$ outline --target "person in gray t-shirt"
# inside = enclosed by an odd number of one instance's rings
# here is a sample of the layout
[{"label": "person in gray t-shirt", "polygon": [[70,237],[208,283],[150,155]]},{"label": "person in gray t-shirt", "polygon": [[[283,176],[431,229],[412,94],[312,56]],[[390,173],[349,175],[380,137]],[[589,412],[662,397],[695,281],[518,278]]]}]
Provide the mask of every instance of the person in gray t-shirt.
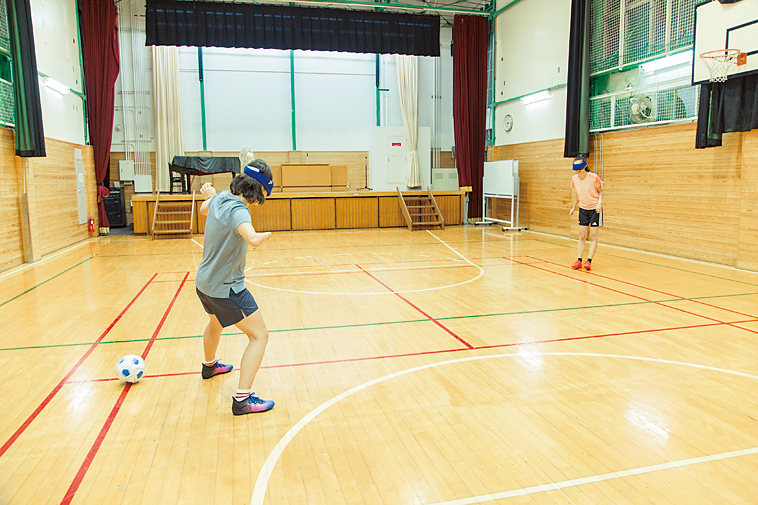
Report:
[{"label": "person in gray t-shirt", "polygon": [[232,371],[233,365],[219,363],[216,354],[223,328],[234,325],[248,336],[249,342],[242,356],[240,367],[239,389],[233,398],[232,411],[234,415],[269,411],[275,404],[270,400],[261,400],[252,393],[252,385],[262,360],[268,340],[268,331],[256,302],[245,286],[245,267],[248,244],[258,247],[270,238],[271,232],[257,233],[252,226],[249,205],[261,205],[270,194],[273,187],[271,168],[262,160],[255,160],[244,168],[244,173],[234,178],[230,186],[230,191],[217,192],[210,183],[204,184],[200,191],[206,199],[200,207],[200,214],[206,216],[204,235],[203,257],[196,276],[196,292],[210,320],[204,332],[204,359],[201,376],[205,379]]}]

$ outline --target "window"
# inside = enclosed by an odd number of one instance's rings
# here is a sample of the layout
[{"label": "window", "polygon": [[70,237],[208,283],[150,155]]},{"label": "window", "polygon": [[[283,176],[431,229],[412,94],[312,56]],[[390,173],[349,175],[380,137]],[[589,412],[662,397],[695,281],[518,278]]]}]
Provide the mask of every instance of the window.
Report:
[{"label": "window", "polygon": [[12,83],[12,65],[6,0],[0,0],[0,126],[14,127],[15,123],[14,95]]},{"label": "window", "polygon": [[591,74],[590,107],[590,131],[594,132],[660,122],[690,120],[697,115],[698,87],[691,87],[691,72],[695,5],[707,0],[592,0],[590,15],[590,70]]}]

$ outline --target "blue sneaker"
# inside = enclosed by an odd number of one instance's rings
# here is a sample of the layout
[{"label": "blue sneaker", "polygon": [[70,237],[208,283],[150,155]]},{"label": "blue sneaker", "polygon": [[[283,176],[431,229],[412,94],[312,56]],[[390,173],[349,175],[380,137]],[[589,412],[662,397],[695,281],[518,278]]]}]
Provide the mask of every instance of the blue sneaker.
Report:
[{"label": "blue sneaker", "polygon": [[233,366],[229,364],[223,364],[217,361],[213,366],[208,366],[203,363],[202,368],[202,375],[203,379],[208,379],[216,375],[228,373],[233,370]]},{"label": "blue sneaker", "polygon": [[271,410],[274,406],[274,402],[270,400],[263,400],[251,394],[246,400],[238,401],[233,398],[232,409],[232,413],[235,415],[241,415],[253,413],[259,413]]}]

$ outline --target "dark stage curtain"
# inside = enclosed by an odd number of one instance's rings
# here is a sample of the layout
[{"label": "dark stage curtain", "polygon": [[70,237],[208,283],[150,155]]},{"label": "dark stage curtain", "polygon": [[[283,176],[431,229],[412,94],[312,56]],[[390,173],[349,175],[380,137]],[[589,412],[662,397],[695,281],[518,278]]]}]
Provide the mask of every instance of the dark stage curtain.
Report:
[{"label": "dark stage curtain", "polygon": [[355,11],[327,8],[266,5],[247,3],[177,1],[169,0],[147,0],[146,21],[147,45],[292,49],[429,56],[440,56],[439,32],[440,25],[439,16],[421,14],[404,14],[368,11]]},{"label": "dark stage curtain", "polygon": [[100,228],[109,229],[109,224],[102,199],[109,194],[109,157],[112,138],[115,84],[119,71],[119,54],[117,20],[117,12],[114,2],[109,0],[79,0],[80,17],[84,63],[88,122],[91,143],[93,147],[96,179],[98,186],[98,195]]},{"label": "dark stage curtain", "polygon": [[7,0],[9,37],[10,35],[13,78],[13,86],[15,97],[15,145],[16,155],[23,157],[45,157],[46,153],[37,69],[33,30],[30,4],[29,0]]},{"label": "dark stage curtain", "polygon": [[758,128],[758,73],[739,77],[729,77],[727,81],[702,84],[700,90],[700,97],[696,138],[696,148],[702,148],[722,146],[722,133],[733,132],[743,132]]},{"label": "dark stage curtain", "polygon": [[487,101],[487,56],[489,32],[489,22],[487,18],[478,16],[455,15],[453,27],[453,105],[456,160],[460,187],[471,186],[473,190],[469,196],[468,217],[474,218],[482,217],[483,179]]},{"label": "dark stage curtain", "polygon": [[564,157],[574,157],[580,154],[589,155],[589,68],[590,4],[589,0],[573,0],[571,10],[567,88],[566,123],[565,128]]}]

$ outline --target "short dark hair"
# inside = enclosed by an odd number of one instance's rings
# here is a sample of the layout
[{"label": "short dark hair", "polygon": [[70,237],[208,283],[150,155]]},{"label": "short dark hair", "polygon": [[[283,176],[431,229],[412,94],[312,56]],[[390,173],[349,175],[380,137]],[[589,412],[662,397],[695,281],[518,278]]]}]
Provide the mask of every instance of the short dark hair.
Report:
[{"label": "short dark hair", "polygon": [[[255,179],[243,173],[235,176],[230,185],[230,190],[233,195],[237,196],[241,196],[251,204],[256,201],[261,205],[265,202],[266,196],[266,192],[261,183]],[[260,172],[268,178],[273,180],[273,174],[268,164],[264,160],[256,159],[247,165],[258,168]]]}]

